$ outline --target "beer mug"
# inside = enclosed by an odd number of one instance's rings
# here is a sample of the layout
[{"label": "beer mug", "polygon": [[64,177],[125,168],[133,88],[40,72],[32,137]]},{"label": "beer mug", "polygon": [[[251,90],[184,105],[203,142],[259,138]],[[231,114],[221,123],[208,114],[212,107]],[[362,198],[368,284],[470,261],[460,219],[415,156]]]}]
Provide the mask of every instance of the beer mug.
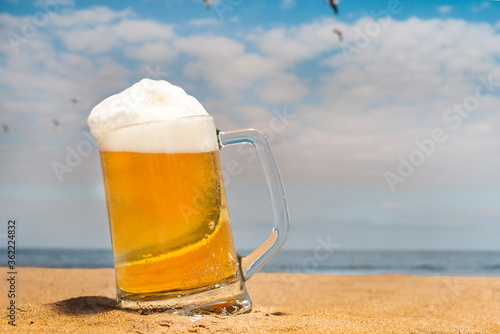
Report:
[{"label": "beer mug", "polygon": [[[124,308],[133,308],[162,310],[183,314],[208,314],[217,313],[238,314],[250,311],[252,302],[243,283],[265,265],[282,247],[288,234],[289,224],[286,200],[281,178],[265,136],[257,130],[217,131],[212,116],[202,115],[163,121],[154,121],[115,129],[98,138],[105,189],[115,267],[118,305]],[[271,236],[258,248],[247,256],[237,255],[234,247],[218,150],[229,145],[248,143],[253,145],[261,162],[270,195],[274,224]]]}]

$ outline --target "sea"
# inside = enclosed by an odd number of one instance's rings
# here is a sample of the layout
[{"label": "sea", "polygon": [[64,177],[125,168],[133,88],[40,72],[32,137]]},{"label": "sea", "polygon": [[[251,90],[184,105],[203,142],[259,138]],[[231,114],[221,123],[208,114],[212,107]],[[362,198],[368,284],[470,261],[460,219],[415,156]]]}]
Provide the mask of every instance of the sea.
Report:
[{"label": "sea", "polygon": [[[407,274],[429,276],[459,276],[500,277],[500,251],[420,251],[398,250],[337,250],[319,252],[312,250],[282,250],[262,268],[260,272],[273,273],[278,272],[335,275],[401,274]],[[16,252],[16,267],[76,268],[113,268],[112,250],[50,249],[21,249]],[[7,267],[7,252],[3,252],[2,261]],[[249,254],[243,250],[239,254]]]}]

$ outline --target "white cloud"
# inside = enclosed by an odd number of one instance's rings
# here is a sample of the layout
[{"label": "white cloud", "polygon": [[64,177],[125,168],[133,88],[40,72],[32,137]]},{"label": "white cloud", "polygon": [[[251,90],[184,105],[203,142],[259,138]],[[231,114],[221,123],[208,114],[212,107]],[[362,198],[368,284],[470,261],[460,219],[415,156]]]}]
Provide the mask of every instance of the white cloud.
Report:
[{"label": "white cloud", "polygon": [[[174,38],[174,26],[162,24],[149,20],[131,20],[124,18],[114,23],[97,24],[86,27],[77,26],[72,29],[68,30],[67,29],[58,31],[58,34],[66,45],[72,51],[85,52],[91,54],[96,54],[108,52],[114,48],[120,46],[128,47],[128,45],[149,42],[148,48],[153,48],[155,44],[164,43]],[[140,51],[131,52],[136,58],[147,59]],[[150,57],[156,58],[159,56],[151,55]]]},{"label": "white cloud", "polygon": [[197,56],[201,58],[210,60],[212,61],[219,60],[223,62],[228,58],[236,57],[244,53],[245,47],[244,45],[238,42],[222,36],[202,35],[196,35],[190,37],[177,39],[174,44],[175,48],[192,56]]},{"label": "white cloud", "polygon": [[17,25],[22,24],[22,22],[20,18],[9,14],[7,13],[0,13],[0,26],[12,28],[16,26]]},{"label": "white cloud", "polygon": [[129,47],[125,52],[127,56],[133,58],[145,61],[152,63],[157,63],[168,62],[172,60],[177,56],[177,52],[170,46],[164,42],[155,42],[151,43],[143,44],[137,46]]},{"label": "white cloud", "polygon": [[[286,107],[295,114],[278,133],[271,133],[273,147],[284,177],[292,183],[387,188],[382,172],[397,169],[398,155],[407,156],[415,147],[414,140],[428,137],[432,128],[445,126],[450,139],[404,184],[405,189],[415,187],[451,187],[483,182],[474,177],[500,168],[500,159],[494,158],[500,142],[497,130],[500,120],[493,112],[500,102],[498,96],[482,101],[481,112],[467,120],[459,130],[452,132],[442,120],[444,111],[474,92],[477,81],[498,67],[500,37],[495,27],[485,23],[470,23],[460,20],[423,20],[412,18],[402,21],[393,21],[347,62],[331,27],[336,26],[344,32],[344,42],[354,45],[356,29],[364,29],[371,20],[367,17],[349,25],[330,18],[288,27],[262,28],[246,32],[241,40],[210,32],[177,35],[176,26],[136,18],[131,11],[116,12],[101,6],[89,10],[65,11],[15,56],[6,40],[0,44],[0,50],[5,58],[5,66],[0,66],[0,77],[9,78],[9,89],[0,92],[0,107],[7,112],[5,118],[16,126],[37,115],[44,120],[22,128],[19,133],[33,139],[37,126],[44,130],[35,136],[40,141],[51,131],[50,117],[57,116],[64,120],[64,130],[60,135],[76,138],[65,132],[83,127],[85,115],[99,100],[128,86],[143,74],[145,65],[175,72],[186,89],[200,95],[207,109],[216,115],[218,126],[228,128],[252,126],[270,130],[273,117],[268,104]],[[3,18],[2,33],[19,23],[19,17],[1,14]],[[81,116],[76,118],[68,99],[75,97],[84,105]],[[495,177],[486,183],[500,184],[500,178]],[[116,51],[126,59],[115,56]]]},{"label": "white cloud", "polygon": [[[276,148],[278,157],[284,160],[287,167],[282,173],[290,179],[298,180],[307,177],[308,182],[327,183],[349,186],[355,183],[388,189],[383,178],[384,171],[397,169],[398,155],[409,155],[415,148],[414,140],[426,138],[434,127],[444,127],[451,139],[439,147],[439,152],[429,158],[416,174],[405,183],[404,187],[454,187],[458,183],[470,185],[481,181],[473,173],[474,168],[486,171],[491,168],[466,162],[468,155],[475,155],[478,161],[490,160],[497,167],[500,159],[492,159],[499,145],[494,141],[487,153],[480,148],[499,134],[489,133],[486,139],[478,134],[486,132],[486,127],[480,126],[472,135],[466,134],[481,122],[491,123],[486,115],[454,132],[442,120],[443,112],[473,93],[480,77],[486,76],[497,64],[498,51],[491,46],[500,44],[500,38],[491,25],[469,23],[459,20],[428,20],[410,19],[405,21],[394,21],[353,58],[348,64],[342,53],[338,53],[324,63],[332,67],[333,72],[326,71],[317,91],[323,102],[319,105],[298,107],[294,130],[280,133],[290,139],[281,142]],[[489,98],[481,103],[481,111],[494,112],[497,98]],[[352,28],[346,29],[346,43],[353,43]],[[471,169],[457,173],[455,166],[472,165]],[[467,145],[459,145],[456,138],[467,136]],[[454,177],[442,177],[446,170],[453,170]],[[295,32],[288,42],[292,44],[301,32]],[[282,29],[279,36],[286,36],[291,31]],[[363,28],[367,21],[360,20],[356,25]],[[299,161],[310,161],[310,164],[298,164]],[[298,59],[312,55],[302,54]]]},{"label": "white cloud", "polygon": [[258,80],[274,73],[273,65],[260,55],[245,52],[245,47],[243,44],[224,37],[217,36],[203,35],[177,39],[174,43],[174,48],[187,54],[195,58],[185,66],[184,74],[188,77],[194,79],[201,78],[206,80],[211,87],[224,96],[233,100],[239,98],[240,90],[249,87]]},{"label": "white cloud", "polygon": [[110,34],[109,28],[105,25],[101,25],[81,30],[63,31],[60,32],[61,38],[70,51],[81,52],[85,52],[93,55],[108,52],[114,47],[117,40],[113,34]]},{"label": "white cloud", "polygon": [[286,10],[290,9],[296,5],[295,0],[282,0],[280,5],[282,9]]},{"label": "white cloud", "polygon": [[76,10],[70,10],[63,7],[61,14],[50,19],[50,24],[64,28],[83,27],[95,26],[95,25],[112,23],[118,20],[134,16],[136,15],[131,9],[125,9],[121,11],[114,11],[107,7],[97,6],[86,9]]},{"label": "white cloud", "polygon": [[[33,113],[57,115],[67,111],[71,106],[69,98],[78,98],[86,108],[90,107],[110,92],[115,92],[118,87],[122,88],[127,84],[128,70],[119,64],[106,58],[86,57],[79,53],[72,52],[70,47],[66,51],[56,50],[54,44],[59,35],[49,36],[48,31],[42,30],[15,55],[5,41],[0,47],[5,57],[5,66],[0,66],[0,75],[9,77],[8,90],[0,90],[1,100],[0,105],[5,112],[10,115],[17,113],[25,114]],[[77,127],[78,131],[86,122]],[[93,49],[101,44],[93,44]]]},{"label": "white cloud", "polygon": [[174,27],[173,25],[163,24],[150,20],[135,20],[125,19],[110,27],[111,31],[126,42],[136,43],[154,41],[163,41],[170,40],[175,37]]},{"label": "white cloud", "polygon": [[401,205],[399,203],[393,202],[383,202],[381,205],[382,208],[389,210],[393,210],[401,208]]},{"label": "white cloud", "polygon": [[308,89],[295,75],[289,74],[280,74],[280,75],[270,78],[259,84],[256,90],[259,97],[266,102],[287,104],[288,103],[294,103],[302,100],[308,94]]},{"label": "white cloud", "polygon": [[287,28],[284,27],[274,28],[268,31],[257,30],[248,35],[248,39],[258,45],[261,50],[265,55],[279,60],[278,65],[285,66],[291,66],[308,59],[312,59],[324,52],[338,48],[338,39],[332,31],[332,27],[335,26],[341,30],[345,30],[349,27],[342,23],[337,22],[333,19],[323,19],[317,21]]},{"label": "white cloud", "polygon": [[437,11],[442,14],[446,14],[452,11],[453,9],[453,7],[452,6],[444,5],[442,6],[437,7]]},{"label": "white cloud", "polygon": [[489,8],[490,8],[490,2],[486,1],[484,1],[478,4],[479,5],[473,4],[471,6],[471,11],[477,13]]},{"label": "white cloud", "polygon": [[[424,108],[428,105],[429,100],[420,98],[424,96],[440,96],[445,99],[458,100],[473,89],[474,80],[479,75],[485,73],[495,65],[494,55],[498,53],[491,44],[500,43],[500,36],[495,34],[491,26],[484,24],[469,24],[459,20],[428,20],[410,19],[404,22],[394,22],[389,26],[365,48],[360,50],[359,54],[353,56],[352,62],[348,63],[341,52],[325,62],[337,70],[335,76],[326,77],[327,84],[323,89],[325,98],[333,97],[339,104],[339,98],[332,92],[332,88],[342,91],[340,102],[346,97],[351,102],[368,94],[372,97],[354,103],[368,105],[375,102],[382,102],[390,98],[402,101],[411,102]],[[344,91],[341,86],[356,86],[355,90]],[[351,35],[346,33],[346,43],[354,43]],[[436,37],[429,38],[431,31]]]},{"label": "white cloud", "polygon": [[219,25],[222,22],[214,18],[208,18],[206,19],[196,19],[188,21],[188,24],[194,26],[198,27],[209,26]]}]

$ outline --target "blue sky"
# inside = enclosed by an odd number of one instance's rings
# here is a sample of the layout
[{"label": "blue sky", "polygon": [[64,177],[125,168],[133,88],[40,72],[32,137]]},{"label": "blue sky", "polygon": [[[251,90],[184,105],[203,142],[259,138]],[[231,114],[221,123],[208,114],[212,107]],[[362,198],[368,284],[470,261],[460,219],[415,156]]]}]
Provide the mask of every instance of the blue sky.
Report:
[{"label": "blue sky", "polygon": [[[106,210],[97,147],[86,129],[86,119],[94,104],[145,77],[169,80],[200,100],[221,129],[255,127],[267,133],[283,177],[288,197],[292,228],[287,248],[315,248],[318,237],[328,235],[344,249],[500,249],[500,175],[500,116],[500,1],[457,2],[415,1],[341,1],[338,16],[322,1],[218,1],[207,11],[201,1],[33,1],[10,1],[0,4],[0,122],[9,129],[0,133],[0,219],[18,218],[21,247],[110,247]],[[229,148],[222,153],[233,230],[238,248],[253,248],[266,239],[270,229],[270,211],[264,181],[257,162],[249,150]],[[243,169],[236,175],[229,174],[227,166],[235,161]],[[342,43],[332,29],[343,31]],[[67,166],[64,172],[54,166]]]}]

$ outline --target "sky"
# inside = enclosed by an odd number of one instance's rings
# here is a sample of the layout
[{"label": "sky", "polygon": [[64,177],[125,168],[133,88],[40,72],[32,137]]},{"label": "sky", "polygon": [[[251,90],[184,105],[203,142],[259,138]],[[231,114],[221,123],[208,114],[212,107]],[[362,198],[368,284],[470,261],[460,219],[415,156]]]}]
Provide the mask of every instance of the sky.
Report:
[{"label": "sky", "polygon": [[[139,1],[95,1],[57,0],[35,1],[10,0],[0,3],[0,165],[0,220],[16,219],[18,246],[26,248],[111,248],[98,148],[87,127],[86,118],[96,103],[146,77],[175,83],[200,100],[221,130],[257,127],[268,137],[285,185],[292,223],[286,249],[315,249],[326,237],[343,249],[429,249],[500,250],[500,1],[340,1],[337,17],[324,1],[255,1],[235,0],[213,1],[212,9],[205,9],[202,1],[149,0]],[[234,238],[238,249],[253,249],[266,239],[272,228],[271,210],[263,175],[251,147],[226,147],[221,154]],[[0,241],[5,241],[6,229],[0,232]]]}]

